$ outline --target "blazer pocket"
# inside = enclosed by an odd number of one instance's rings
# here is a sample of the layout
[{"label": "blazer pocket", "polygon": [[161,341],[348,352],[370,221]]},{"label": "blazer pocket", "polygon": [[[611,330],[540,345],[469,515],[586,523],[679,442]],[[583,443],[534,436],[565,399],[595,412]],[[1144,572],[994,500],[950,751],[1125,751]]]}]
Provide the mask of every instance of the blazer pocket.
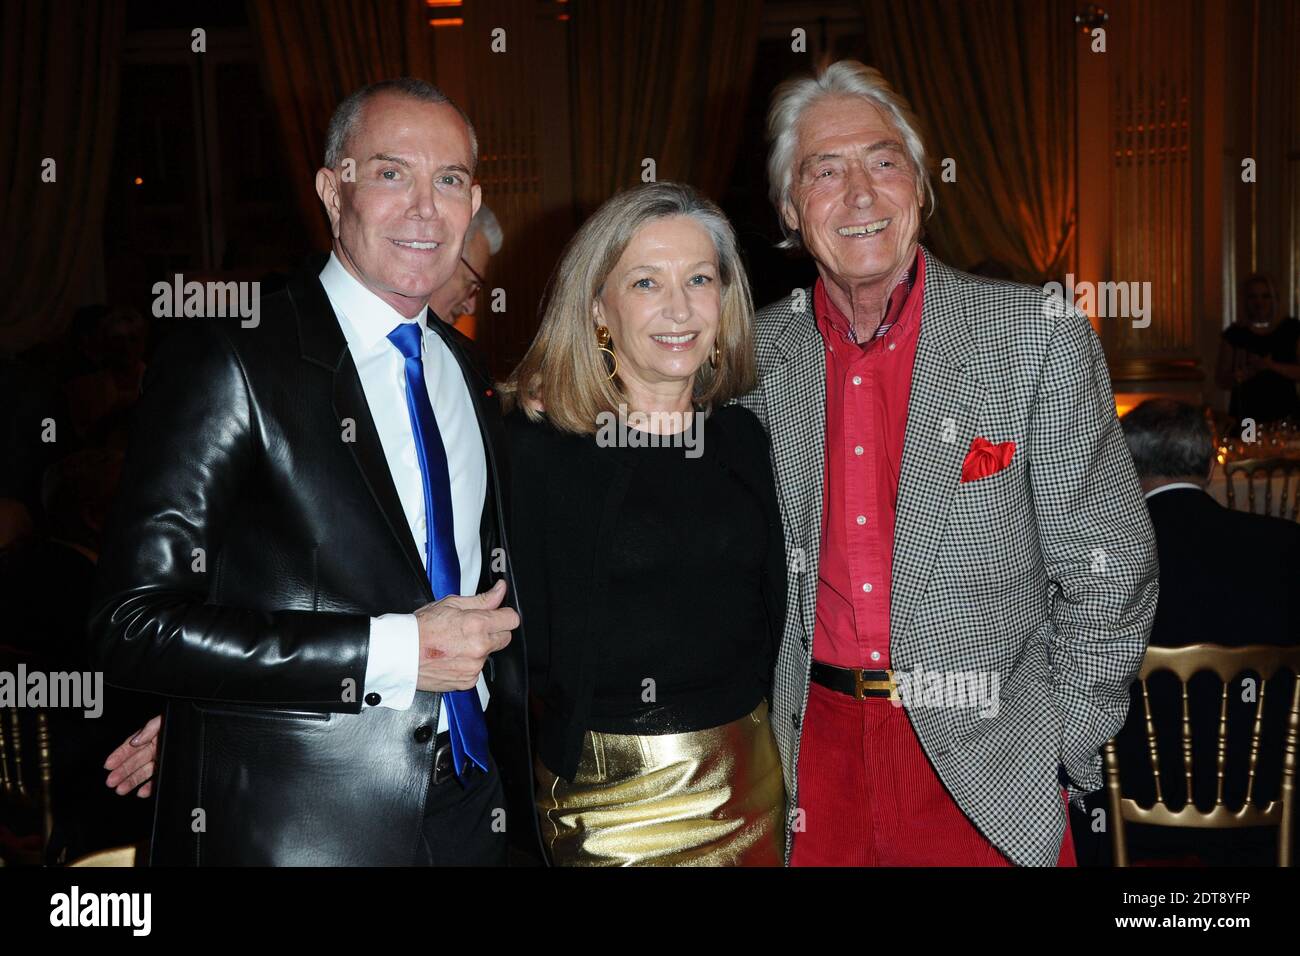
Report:
[{"label": "blazer pocket", "polygon": [[274,720],[294,720],[329,721],[332,715],[327,712],[291,709],[282,709],[232,703],[219,702],[211,704],[201,704],[197,702],[191,702],[195,709],[203,714],[245,717]]},{"label": "blazer pocket", "polygon": [[1021,460],[1018,458],[1014,458],[1007,466],[988,476],[968,481],[959,481],[959,491],[985,490],[1008,483],[1011,475],[1020,473],[1023,467]]}]

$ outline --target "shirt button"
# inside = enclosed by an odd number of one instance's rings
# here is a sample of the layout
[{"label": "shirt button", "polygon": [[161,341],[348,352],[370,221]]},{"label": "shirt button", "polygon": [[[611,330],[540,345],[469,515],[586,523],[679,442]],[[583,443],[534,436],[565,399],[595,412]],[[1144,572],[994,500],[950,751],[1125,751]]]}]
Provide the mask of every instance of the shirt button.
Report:
[{"label": "shirt button", "polygon": [[873,651],[870,656],[871,660],[876,661],[880,660],[881,654],[877,651]]},{"label": "shirt button", "polygon": [[869,593],[873,590],[872,584],[868,583],[864,583],[862,586],[863,591]]},{"label": "shirt button", "polygon": [[855,455],[861,456],[864,451],[863,446],[857,445],[854,450]]},{"label": "shirt button", "polygon": [[896,346],[896,343],[891,342],[888,346],[889,350],[894,351]]},{"label": "shirt button", "polygon": [[364,700],[366,704],[372,707],[378,706],[381,702],[381,695],[375,692],[366,693]]},{"label": "shirt button", "polygon": [[867,519],[866,519],[865,515],[857,515],[856,521],[858,525],[865,525]]},{"label": "shirt button", "polygon": [[852,383],[855,385],[861,385],[861,377],[856,375],[852,379]]}]

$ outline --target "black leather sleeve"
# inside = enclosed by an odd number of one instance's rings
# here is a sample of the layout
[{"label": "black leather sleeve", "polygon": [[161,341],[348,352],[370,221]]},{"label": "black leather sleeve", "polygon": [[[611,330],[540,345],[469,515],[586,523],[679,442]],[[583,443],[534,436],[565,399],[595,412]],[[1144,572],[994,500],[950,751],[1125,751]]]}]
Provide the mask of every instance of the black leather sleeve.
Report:
[{"label": "black leather sleeve", "polygon": [[345,701],[345,679],[362,689],[369,642],[369,617],[361,614],[223,606],[212,599],[222,571],[223,534],[255,478],[264,449],[250,388],[229,333],[217,323],[195,321],[166,339],[150,366],[136,414],[122,482],[100,560],[90,622],[91,651],[110,684],[177,697],[266,705],[290,704],[324,712],[359,712],[360,701]]}]

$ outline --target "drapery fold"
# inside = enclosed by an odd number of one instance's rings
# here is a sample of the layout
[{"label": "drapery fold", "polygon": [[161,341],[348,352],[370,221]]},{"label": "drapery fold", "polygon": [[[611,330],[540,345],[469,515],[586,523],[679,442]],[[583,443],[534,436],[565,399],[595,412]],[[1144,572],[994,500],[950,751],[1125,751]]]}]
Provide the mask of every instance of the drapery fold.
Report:
[{"label": "drapery fold", "polygon": [[[0,76],[5,94],[0,100],[0,163],[5,214],[0,219],[4,255],[0,262],[0,349],[16,353],[51,335],[51,328],[69,316],[83,284],[83,273],[98,254],[115,135],[125,18],[125,0],[50,0],[42,4],[6,0],[0,20]],[[54,160],[54,182],[43,181],[46,158]]]},{"label": "drapery fold", "polygon": [[761,25],[761,0],[711,0],[686,4],[672,0],[624,0],[615,4],[598,0],[576,0],[572,5],[573,176],[575,204],[581,218],[620,189],[642,182],[643,160],[654,159],[656,180],[685,181],[716,200],[722,195],[735,160]]},{"label": "drapery fold", "polygon": [[1042,281],[1063,275],[1073,254],[1076,235],[1075,62],[1074,6],[1062,0],[910,0],[905,4],[863,0],[869,44],[876,65],[895,88],[905,95],[929,132],[928,144],[937,165],[947,158],[955,160],[956,182],[944,183],[935,170],[936,213],[927,225],[931,244],[942,257],[964,268],[990,259],[1008,267],[1017,280]]},{"label": "drapery fold", "polygon": [[362,85],[406,75],[434,82],[432,29],[428,26],[427,6],[420,0],[248,0],[247,9],[264,82],[284,143],[291,190],[299,207],[311,249],[328,250],[331,240],[328,223],[314,188],[315,172],[322,165],[326,131],[331,114],[340,101]]}]

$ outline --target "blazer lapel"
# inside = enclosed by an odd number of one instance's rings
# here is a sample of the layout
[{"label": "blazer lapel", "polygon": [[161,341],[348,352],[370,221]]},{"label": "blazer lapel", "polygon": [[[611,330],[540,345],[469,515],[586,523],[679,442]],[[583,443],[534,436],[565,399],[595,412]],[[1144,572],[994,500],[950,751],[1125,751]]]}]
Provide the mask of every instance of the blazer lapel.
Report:
[{"label": "blazer lapel", "polygon": [[764,385],[777,482],[784,508],[783,516],[797,551],[786,558],[799,569],[800,607],[806,634],[811,638],[814,629],[824,478],[826,367],[825,352],[811,312],[812,290],[804,290],[803,301],[809,305],[802,311],[790,310],[788,321],[775,341],[779,361],[766,374]]},{"label": "blazer lapel", "polygon": [[897,498],[891,602],[891,659],[910,637],[910,623],[929,579],[959,483],[962,464],[976,431],[987,392],[973,372],[976,344],[954,272],[922,249],[925,260],[921,330],[914,364]]},{"label": "blazer lapel", "polygon": [[353,441],[344,441],[406,562],[419,581],[421,589],[431,601],[432,593],[417,545],[412,536],[351,354],[335,314],[320,282],[313,276],[296,278],[288,284],[288,292],[295,307],[303,359],[331,371],[333,407],[341,430],[349,419],[354,425]]}]

